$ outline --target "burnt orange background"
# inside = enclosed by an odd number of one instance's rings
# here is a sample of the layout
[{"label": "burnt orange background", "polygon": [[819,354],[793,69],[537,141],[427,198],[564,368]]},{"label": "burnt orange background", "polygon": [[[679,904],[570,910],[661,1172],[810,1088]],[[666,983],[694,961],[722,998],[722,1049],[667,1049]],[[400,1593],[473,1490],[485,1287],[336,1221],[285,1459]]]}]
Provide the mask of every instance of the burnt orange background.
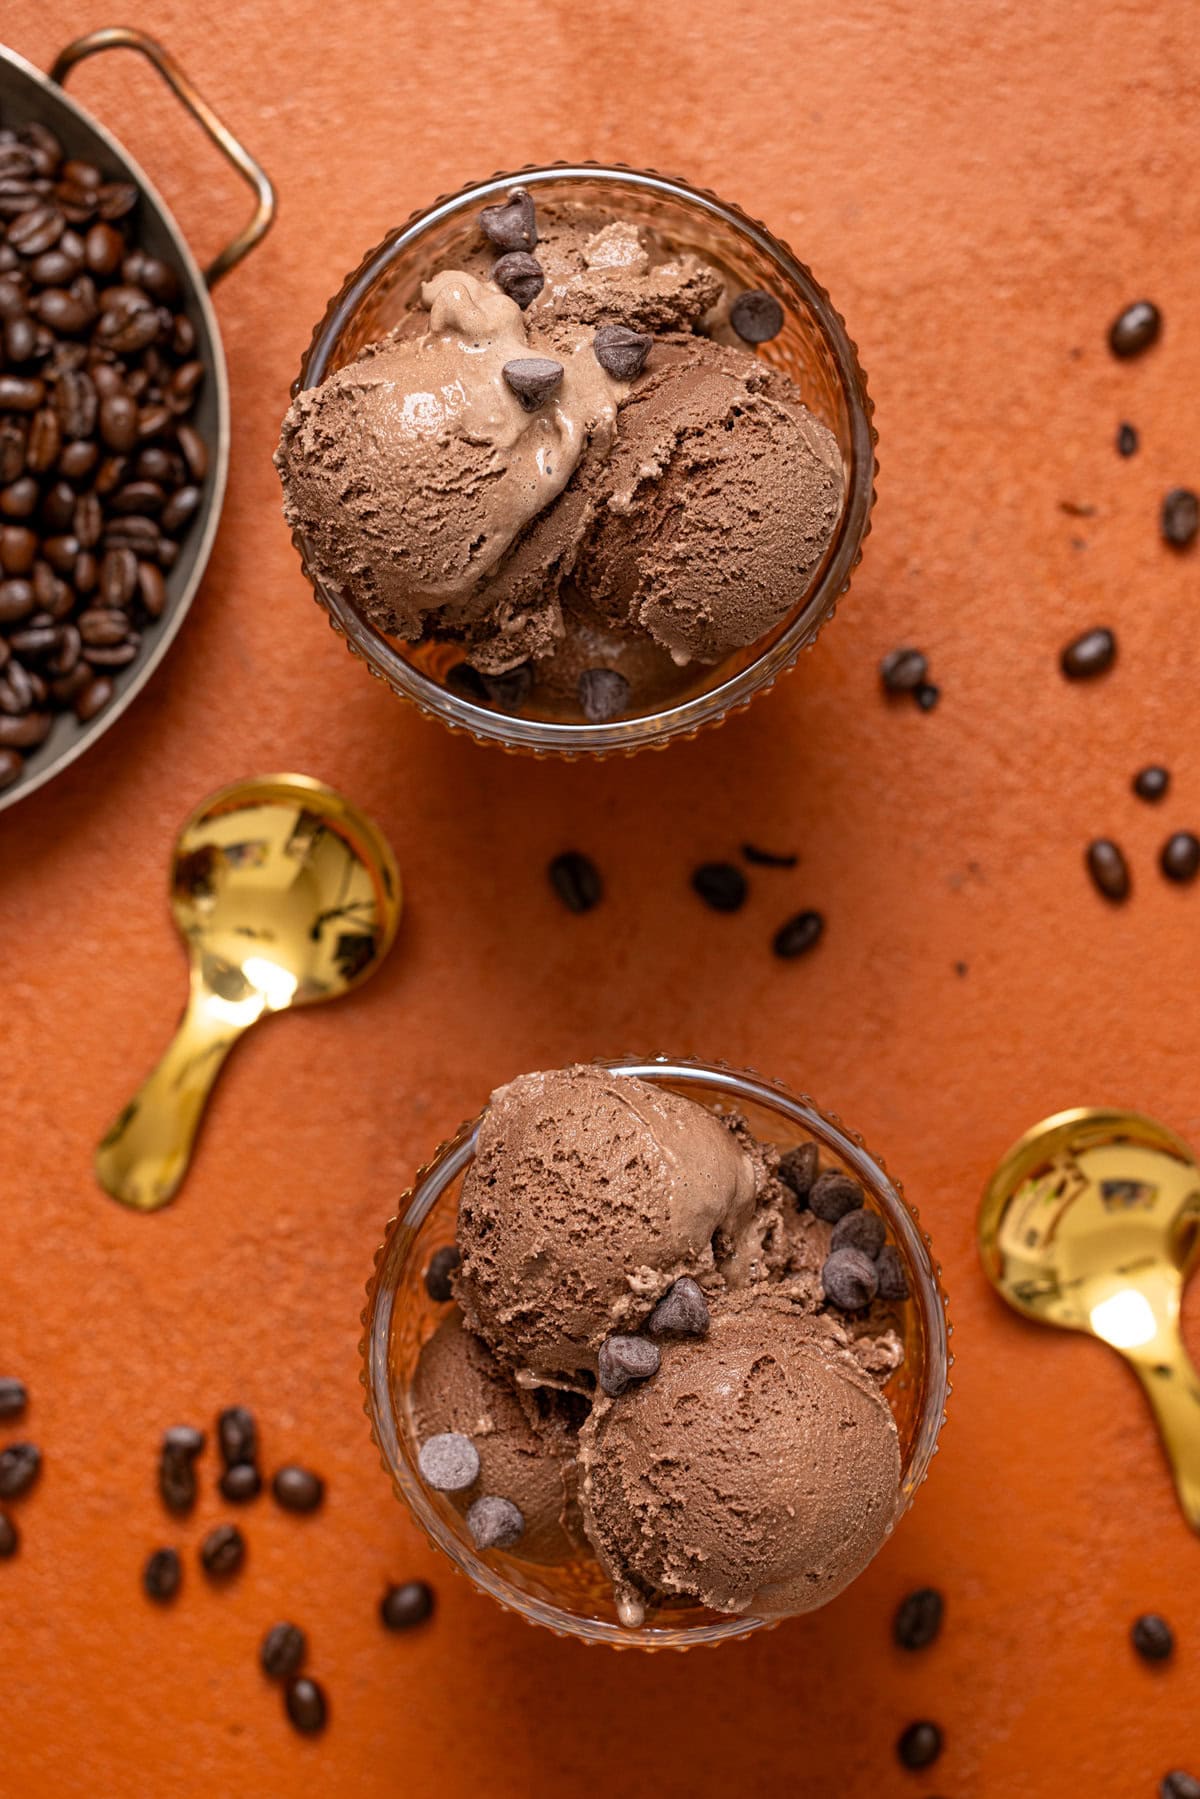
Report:
[{"label": "burnt orange background", "polygon": [[[1151,1796],[1163,1770],[1199,1764],[1200,1546],[1181,1521],[1142,1399],[1109,1351],[1017,1322],[985,1289],[972,1242],[980,1186],[1009,1141],[1047,1111],[1080,1102],[1141,1106],[1200,1144],[1195,1048],[1200,892],[1168,888],[1154,862],[1168,829],[1200,825],[1200,565],[1157,541],[1157,505],[1167,486],[1200,483],[1198,47],[1186,5],[1006,0],[616,3],[147,0],[129,19],[158,33],[279,182],[278,227],[218,296],[235,412],[231,485],[217,551],[184,638],[133,713],[55,786],[0,818],[1,1369],[27,1378],[45,1473],[19,1510],[22,1553],[0,1569],[0,1792],[28,1795],[561,1795],[882,1794]],[[626,764],[545,767],[460,743],[401,706],[352,663],[310,600],[281,519],[270,451],[309,326],[362,250],[433,195],[504,166],[580,155],[655,165],[713,186],[772,223],[814,266],[850,322],[877,398],[883,476],[868,555],[840,618],[782,687],[717,734]],[[757,1065],[840,1110],[905,1180],[944,1262],[960,1358],[943,1450],[910,1518],[854,1591],[824,1612],[748,1643],[674,1659],[585,1651],[506,1616],[440,1565],[393,1499],[370,1446],[356,1379],[359,1298],[383,1224],[419,1160],[504,1077],[577,1057],[663,1048]],[[175,826],[205,792],[240,775],[285,767],[333,781],[380,818],[404,868],[409,904],[392,959],[362,995],[253,1033],[227,1070],[180,1202],[149,1220],[115,1208],[91,1181],[92,1146],[165,1042],[182,998],[184,964],[163,899]],[[204,1583],[193,1547],[219,1515],[208,1454],[201,1508],[181,1531],[161,1512],[152,1481],[158,1432],[239,1399],[258,1411],[268,1464],[297,1456],[328,1476],[324,1514],[297,1521],[263,1500],[243,1515],[250,1559],[229,1592]],[[244,196],[138,62],[117,55],[73,84],[152,172],[204,254],[243,216]],[[255,1664],[260,1632],[280,1615],[303,1623],[332,1707],[324,1739],[298,1740]],[[740,916],[707,913],[688,891],[690,866],[749,838],[802,853],[795,873],[759,872]],[[67,37],[114,20],[107,6],[7,0],[6,37],[43,67]],[[926,647],[944,699],[930,716],[880,700],[874,665],[899,640]],[[929,1580],[948,1593],[944,1639],[920,1657],[891,1649],[888,1619],[901,1592]],[[549,895],[545,861],[571,844],[595,855],[609,886],[602,909],[576,920]],[[1098,621],[1119,631],[1119,665],[1101,685],[1068,688],[1055,667],[1062,641]],[[1109,318],[1144,290],[1165,310],[1163,342],[1139,363],[1119,366],[1104,348]],[[423,1633],[388,1637],[374,1615],[384,1582],[419,1574],[436,1582],[440,1611]],[[1113,911],[1086,884],[1081,848],[1100,831],[1127,845],[1136,892]],[[1182,1638],[1175,1666],[1152,1673],[1128,1649],[1127,1622],[1145,1606],[1167,1611]],[[140,1596],[143,1555],[167,1540],[186,1545],[186,1589],[167,1612]],[[769,955],[774,926],[809,904],[828,914],[826,941],[794,966]],[[897,1768],[893,1739],[918,1716],[943,1723],[945,1758],[924,1777]],[[1151,757],[1175,772],[1164,807],[1135,802],[1128,780]],[[1144,434],[1131,462],[1112,449],[1122,417]]]}]

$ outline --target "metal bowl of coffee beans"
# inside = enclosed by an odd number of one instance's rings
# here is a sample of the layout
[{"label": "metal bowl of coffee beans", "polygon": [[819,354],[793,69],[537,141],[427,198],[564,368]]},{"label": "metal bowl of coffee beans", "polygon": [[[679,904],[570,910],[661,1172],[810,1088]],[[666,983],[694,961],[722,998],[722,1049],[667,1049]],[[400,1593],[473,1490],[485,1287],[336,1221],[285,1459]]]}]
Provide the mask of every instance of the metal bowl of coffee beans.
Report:
[{"label": "metal bowl of coffee beans", "polygon": [[[218,524],[228,469],[229,401],[225,363],[209,291],[265,234],[274,212],[274,194],[267,177],[212,112],[165,49],[139,32],[114,28],[79,39],[60,54],[48,77],[8,50],[0,47],[0,809],[36,791],[84,752],[142,690],[177,636],[204,573]],[[256,194],[255,216],[202,274],[164,201],[115,138],[61,91],[68,71],[87,56],[113,49],[133,50],[146,57]]]}]

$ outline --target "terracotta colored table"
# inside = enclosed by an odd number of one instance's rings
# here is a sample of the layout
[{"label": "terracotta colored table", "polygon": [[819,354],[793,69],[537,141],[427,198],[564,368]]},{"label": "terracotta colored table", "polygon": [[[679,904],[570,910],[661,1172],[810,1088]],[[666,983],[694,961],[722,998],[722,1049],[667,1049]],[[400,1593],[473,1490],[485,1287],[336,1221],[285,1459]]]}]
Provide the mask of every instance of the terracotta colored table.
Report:
[{"label": "terracotta colored table", "polygon": [[[653,8],[466,0],[444,6],[145,0],[134,20],[165,40],[280,182],[278,229],[219,295],[236,412],[230,500],[208,581],[181,644],[136,710],[54,788],[0,820],[3,1269],[0,1370],[26,1376],[46,1471],[20,1510],[22,1553],[0,1569],[0,1791],[25,1795],[527,1795],[944,1794],[1151,1799],[1163,1770],[1200,1764],[1195,1712],[1200,1546],[1182,1525],[1140,1394],[1100,1346],[1023,1326],[995,1303],[975,1265],[972,1221],[983,1178],[1016,1133],[1062,1104],[1116,1101],[1146,1108],[1200,1143],[1194,1048],[1200,893],[1167,888],[1153,862],[1167,830],[1200,821],[1197,560],[1159,545],[1156,508],[1167,486],[1200,483],[1196,48],[1177,6],[851,1],[832,11],[756,1]],[[624,766],[537,766],[459,743],[397,704],[352,663],[308,598],[281,519],[270,451],[309,324],[362,250],[429,196],[498,167],[579,154],[657,165],[718,187],[768,219],[811,260],[851,322],[877,397],[884,470],[874,535],[845,614],[780,690],[718,734]],[[911,1517],[854,1592],[821,1614],[716,1654],[650,1658],[582,1650],[503,1615],[438,1563],[389,1494],[358,1406],[359,1297],[383,1223],[422,1155],[512,1072],[594,1054],[662,1047],[756,1064],[836,1106],[900,1172],[941,1250],[961,1357],[943,1451]],[[234,1057],[181,1202],[149,1221],[103,1200],[89,1176],[93,1144],[173,1027],[184,967],[162,897],[173,828],[197,797],[239,774],[290,767],[332,780],[379,816],[400,855],[411,902],[391,964],[358,998],[265,1028]],[[269,1460],[311,1460],[330,1482],[324,1515],[295,1521],[263,1500],[245,1516],[251,1559],[232,1591],[215,1594],[195,1569],[194,1543],[220,1514],[211,1491],[182,1531],[163,1515],[152,1484],[158,1430],[236,1399],[257,1409]],[[84,70],[75,87],[151,169],[204,250],[245,204],[137,62]],[[322,1741],[298,1740],[255,1666],[259,1633],[281,1615],[304,1623],[333,1711]],[[803,853],[795,874],[762,873],[742,915],[710,915],[688,892],[689,868],[748,837]],[[43,67],[64,39],[114,19],[97,0],[8,0],[5,36]],[[873,673],[880,653],[906,639],[928,649],[944,699],[931,715],[883,706]],[[608,901],[586,920],[566,916],[546,888],[545,861],[570,843],[591,851],[607,874]],[[932,1579],[949,1595],[944,1640],[921,1657],[892,1650],[888,1619],[903,1590]],[[1055,668],[1061,642],[1096,621],[1119,629],[1120,663],[1102,687],[1068,688]],[[1164,307],[1165,339],[1143,362],[1118,366],[1103,345],[1110,316],[1145,289]],[[385,1581],[421,1573],[438,1585],[439,1615],[421,1635],[387,1637],[374,1614]],[[1086,838],[1111,830],[1131,854],[1137,891],[1121,912],[1095,897],[1080,868]],[[1162,1608],[1181,1629],[1177,1665],[1154,1674],[1133,1659],[1125,1628],[1140,1608]],[[187,1545],[186,1590],[168,1613],[143,1601],[137,1577],[149,1546]],[[792,967],[769,956],[773,926],[806,903],[829,915],[821,950]],[[944,1724],[945,1758],[924,1778],[898,1770],[892,1741],[917,1716]],[[1129,796],[1132,771],[1161,756],[1176,778],[1158,811]],[[1112,449],[1121,418],[1144,433],[1134,460]]]}]

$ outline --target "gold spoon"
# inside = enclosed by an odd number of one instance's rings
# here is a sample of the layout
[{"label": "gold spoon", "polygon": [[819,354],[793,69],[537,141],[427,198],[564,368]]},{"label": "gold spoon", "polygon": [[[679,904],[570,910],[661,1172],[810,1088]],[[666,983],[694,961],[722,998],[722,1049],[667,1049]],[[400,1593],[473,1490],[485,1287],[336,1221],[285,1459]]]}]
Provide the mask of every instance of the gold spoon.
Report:
[{"label": "gold spoon", "polygon": [[1200,1532],[1200,1375],[1185,1349],[1178,1327],[1182,1287],[1200,1252],[1200,1170],[1188,1145],[1165,1127],[1135,1112],[1080,1108],[1049,1117],[1021,1138],[1001,1163],[986,1190],[978,1226],[979,1248],[988,1278],[1011,1306],[1034,1320],[1088,1333],[1109,1344],[1129,1362],[1149,1399],[1173,1471],[1179,1502],[1190,1525]]},{"label": "gold spoon", "polygon": [[191,958],[189,997],[179,1027],[159,1064],[112,1125],[96,1153],[98,1181],[113,1198],[142,1211],[153,1211],[172,1199],[185,1175],[205,1102],[227,1054],[243,1031],[263,1017],[291,1006],[334,998],[367,980],[393,942],[401,911],[401,882],[390,847],[376,826],[333,789],[302,775],[283,775],[238,782],[209,797],[185,823],[176,845],[170,885],[170,906]]}]

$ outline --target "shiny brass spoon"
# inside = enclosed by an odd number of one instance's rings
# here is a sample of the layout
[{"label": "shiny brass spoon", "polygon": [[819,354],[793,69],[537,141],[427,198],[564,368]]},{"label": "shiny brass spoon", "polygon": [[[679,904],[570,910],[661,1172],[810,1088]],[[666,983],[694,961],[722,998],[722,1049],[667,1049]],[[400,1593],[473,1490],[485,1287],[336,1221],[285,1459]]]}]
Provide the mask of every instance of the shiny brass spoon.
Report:
[{"label": "shiny brass spoon", "polygon": [[226,1056],[240,1035],[264,1016],[291,1006],[335,998],[369,978],[393,942],[402,904],[400,878],[390,847],[376,826],[334,790],[302,775],[284,775],[238,782],[208,798],[184,825],[176,846],[170,886],[171,910],[189,951],[190,993],[177,1032],[158,1065],[112,1125],[98,1148],[95,1165],[100,1183],[113,1198],[142,1211],[153,1211],[171,1200],[185,1176],[204,1104]]},{"label": "shiny brass spoon", "polygon": [[1150,1401],[1174,1475],[1179,1502],[1190,1525],[1200,1532],[1200,1375],[1183,1345],[1178,1322],[1183,1284],[1200,1254],[1200,1170],[1188,1145],[1161,1124],[1134,1112],[1081,1108],[1051,1116],[1021,1138],[1004,1159],[986,1190],[978,1225],[979,1246],[986,1273],[1005,1301],[1035,1321],[1086,1332],[1109,1344],[1130,1363]]}]

